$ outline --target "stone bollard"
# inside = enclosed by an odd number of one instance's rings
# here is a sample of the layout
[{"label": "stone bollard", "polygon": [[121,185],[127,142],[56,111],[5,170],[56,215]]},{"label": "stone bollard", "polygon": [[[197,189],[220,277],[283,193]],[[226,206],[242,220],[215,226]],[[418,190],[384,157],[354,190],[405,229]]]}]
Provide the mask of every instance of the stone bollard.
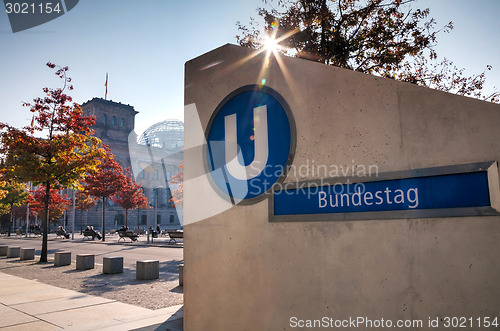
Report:
[{"label": "stone bollard", "polygon": [[6,245],[0,245],[0,256],[6,256],[7,254],[7,250],[8,246]]},{"label": "stone bollard", "polygon": [[103,257],[103,273],[106,274],[112,274],[123,273],[123,257]]},{"label": "stone bollard", "polygon": [[180,264],[179,267],[179,286],[183,286],[183,282],[184,264]]},{"label": "stone bollard", "polygon": [[93,254],[77,254],[76,257],[76,269],[79,270],[84,270],[93,269],[94,267],[95,258]]},{"label": "stone bollard", "polygon": [[70,265],[71,263],[71,252],[57,252],[55,253],[54,262],[54,266],[61,266]]},{"label": "stone bollard", "polygon": [[19,257],[20,255],[20,247],[16,246],[8,246],[7,251],[7,258],[12,258]]},{"label": "stone bollard", "polygon": [[159,277],[159,261],[157,260],[139,260],[141,261],[136,261],[136,279],[139,280],[143,280],[158,279]]},{"label": "stone bollard", "polygon": [[35,256],[35,249],[33,248],[21,248],[20,253],[20,260],[34,260]]}]

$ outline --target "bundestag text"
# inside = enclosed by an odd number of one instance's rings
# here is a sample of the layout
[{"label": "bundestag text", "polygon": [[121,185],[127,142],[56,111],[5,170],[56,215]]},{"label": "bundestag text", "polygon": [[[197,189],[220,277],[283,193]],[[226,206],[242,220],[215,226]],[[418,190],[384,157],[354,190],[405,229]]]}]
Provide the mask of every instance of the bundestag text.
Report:
[{"label": "bundestag text", "polygon": [[324,191],[320,191],[318,195],[318,200],[319,208],[323,208],[328,206],[333,208],[338,207],[360,206],[364,205],[369,206],[374,205],[382,205],[399,204],[406,205],[411,209],[417,208],[419,204],[418,193],[418,188],[409,188],[406,192],[400,188],[393,191],[387,187],[383,190],[374,192],[366,191],[362,192],[359,186],[356,191],[352,194],[343,193],[339,194],[329,195]]}]

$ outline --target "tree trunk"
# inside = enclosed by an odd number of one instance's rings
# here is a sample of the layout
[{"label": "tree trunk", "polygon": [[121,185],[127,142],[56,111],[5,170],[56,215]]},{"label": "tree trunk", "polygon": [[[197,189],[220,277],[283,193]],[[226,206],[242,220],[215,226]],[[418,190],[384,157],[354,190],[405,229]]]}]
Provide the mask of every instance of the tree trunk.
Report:
[{"label": "tree trunk", "polygon": [[320,50],[320,54],[321,60],[324,64],[328,64],[328,59],[326,53],[327,53],[326,48],[326,41],[327,21],[326,23],[327,17],[327,11],[326,0],[322,0],[321,9],[321,29]]},{"label": "tree trunk", "polygon": [[50,192],[50,182],[46,182],[48,183],[45,183],[46,188],[45,197],[45,217],[43,221],[42,232],[42,247],[41,251],[40,262],[47,262],[47,253],[48,249],[47,245],[48,241],[48,232],[49,214]]},{"label": "tree trunk", "polygon": [[128,209],[126,209],[126,216],[125,223],[125,227],[128,227]]},{"label": "tree trunk", "polygon": [[102,241],[105,241],[105,205],[106,199],[107,198],[103,197],[103,201],[102,216]]}]

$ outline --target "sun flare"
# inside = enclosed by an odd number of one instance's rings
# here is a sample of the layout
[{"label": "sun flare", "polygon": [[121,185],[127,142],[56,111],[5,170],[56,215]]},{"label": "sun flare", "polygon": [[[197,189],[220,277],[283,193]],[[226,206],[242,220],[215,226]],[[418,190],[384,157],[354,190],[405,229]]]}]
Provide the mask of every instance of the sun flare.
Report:
[{"label": "sun flare", "polygon": [[278,49],[279,48],[278,41],[273,37],[275,36],[266,36],[263,40],[263,44],[265,51],[266,49],[268,53],[275,53]]}]

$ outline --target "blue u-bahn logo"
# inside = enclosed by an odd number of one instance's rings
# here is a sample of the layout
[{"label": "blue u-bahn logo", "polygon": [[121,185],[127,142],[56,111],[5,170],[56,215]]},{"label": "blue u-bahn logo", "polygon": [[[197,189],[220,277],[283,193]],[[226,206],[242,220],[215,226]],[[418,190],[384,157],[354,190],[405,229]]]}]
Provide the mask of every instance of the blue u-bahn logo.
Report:
[{"label": "blue u-bahn logo", "polygon": [[274,184],[283,180],[286,176],[287,168],[293,160],[296,142],[295,133],[295,125],[292,114],[286,101],[274,90],[268,87],[255,85],[249,85],[238,89],[230,94],[219,104],[211,118],[206,131],[207,146],[206,163],[213,185],[217,191],[230,198],[234,204],[247,203],[253,203],[264,199]]}]

